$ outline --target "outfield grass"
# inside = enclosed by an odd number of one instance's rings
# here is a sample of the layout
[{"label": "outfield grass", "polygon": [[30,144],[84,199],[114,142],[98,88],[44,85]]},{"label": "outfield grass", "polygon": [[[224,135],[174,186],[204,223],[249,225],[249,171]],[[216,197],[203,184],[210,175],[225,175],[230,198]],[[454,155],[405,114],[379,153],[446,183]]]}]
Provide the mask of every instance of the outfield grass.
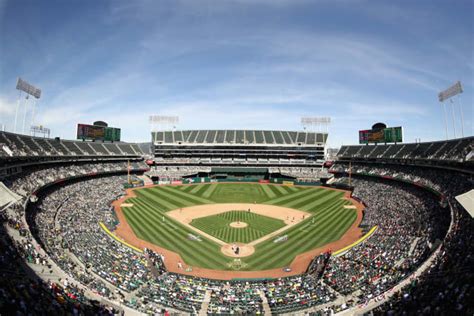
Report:
[{"label": "outfield grass", "polygon": [[[194,205],[220,203],[260,203],[288,207],[305,211],[315,215],[285,231],[289,238],[285,243],[275,243],[270,239],[256,245],[255,254],[241,259],[246,265],[243,270],[261,270],[282,267],[288,265],[297,255],[339,239],[353,223],[357,216],[355,210],[343,207],[351,202],[342,199],[344,193],[317,187],[292,187],[253,183],[249,184],[220,183],[176,186],[163,186],[136,190],[137,197],[128,199],[134,207],[124,207],[123,211],[127,220],[137,236],[164,248],[178,252],[186,263],[190,265],[213,269],[229,270],[228,265],[233,259],[222,254],[218,244],[204,237],[201,242],[189,240],[187,235],[196,233],[173,219],[166,217],[166,211]],[[166,218],[165,222],[161,221],[164,215]]]},{"label": "outfield grass", "polygon": [[[191,225],[210,235],[215,237],[227,243],[238,242],[245,243],[249,243],[285,226],[285,223],[281,220],[245,211],[240,211],[236,210],[215,215],[193,219],[190,225]],[[233,222],[244,222],[248,224],[248,226],[243,228],[234,228],[228,225]]]}]

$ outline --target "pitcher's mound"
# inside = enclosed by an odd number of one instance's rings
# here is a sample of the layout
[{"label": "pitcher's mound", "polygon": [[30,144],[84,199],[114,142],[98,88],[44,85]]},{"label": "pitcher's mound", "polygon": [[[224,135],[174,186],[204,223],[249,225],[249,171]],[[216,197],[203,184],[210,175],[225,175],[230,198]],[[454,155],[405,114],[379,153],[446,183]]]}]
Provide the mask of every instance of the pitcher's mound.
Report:
[{"label": "pitcher's mound", "polygon": [[244,222],[231,222],[229,225],[230,227],[235,228],[244,228],[248,226],[248,224]]},{"label": "pitcher's mound", "polygon": [[[250,255],[254,253],[255,250],[254,247],[246,244],[238,243],[230,243],[232,244],[227,244],[221,247],[221,251],[227,256],[236,258],[245,257]],[[236,249],[238,246],[238,253],[237,253]]]}]

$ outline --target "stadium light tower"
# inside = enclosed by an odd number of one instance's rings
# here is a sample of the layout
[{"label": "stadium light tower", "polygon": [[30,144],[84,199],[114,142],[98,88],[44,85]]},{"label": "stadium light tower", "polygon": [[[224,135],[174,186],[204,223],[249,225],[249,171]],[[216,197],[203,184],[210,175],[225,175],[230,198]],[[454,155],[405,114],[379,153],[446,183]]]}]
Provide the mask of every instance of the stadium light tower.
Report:
[{"label": "stadium light tower", "polygon": [[32,136],[36,136],[38,134],[43,135],[41,136],[45,137],[49,138],[51,130],[41,125],[32,125],[30,129],[30,132]]},{"label": "stadium light tower", "polygon": [[14,128],[14,132],[17,133],[18,114],[21,104],[22,96],[22,92],[26,93],[25,100],[23,103],[24,109],[23,126],[22,131],[24,135],[25,132],[25,128],[28,106],[27,102],[28,102],[30,96],[34,97],[33,101],[32,110],[32,124],[34,124],[34,120],[36,101],[38,99],[41,97],[41,90],[32,85],[25,81],[20,78],[18,78],[16,89],[19,90],[19,95],[15,113]]},{"label": "stadium light tower", "polygon": [[171,126],[174,130],[179,122],[179,117],[177,116],[170,116],[154,115],[150,115],[149,120],[150,125],[154,144],[156,141],[157,132],[160,130],[172,129],[170,128]]},{"label": "stadium light tower", "polygon": [[328,128],[331,121],[331,117],[302,117],[301,120],[301,124],[303,125],[304,129],[308,129],[311,131],[328,133]]},{"label": "stadium light tower", "polygon": [[[452,110],[453,130],[454,134],[454,138],[456,138],[456,130],[455,110],[453,101],[453,97],[462,93],[463,91],[462,86],[460,81],[457,81],[455,84],[443,91],[438,94],[438,100],[443,104],[445,120],[446,139],[448,139],[448,123],[446,107],[444,101],[449,100],[451,104]],[[458,100],[461,120],[461,134],[464,138],[464,121],[462,107],[459,101],[459,97],[456,99]]]}]

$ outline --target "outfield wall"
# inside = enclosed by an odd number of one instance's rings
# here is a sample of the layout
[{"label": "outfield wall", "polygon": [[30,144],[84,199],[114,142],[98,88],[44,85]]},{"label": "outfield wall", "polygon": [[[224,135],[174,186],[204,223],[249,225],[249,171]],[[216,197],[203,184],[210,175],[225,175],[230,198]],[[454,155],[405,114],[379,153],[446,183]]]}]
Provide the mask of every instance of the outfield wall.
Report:
[{"label": "outfield wall", "polygon": [[154,184],[188,184],[211,183],[215,182],[222,183],[234,183],[238,182],[247,183],[259,183],[280,184],[289,185],[312,186],[320,186],[322,182],[316,181],[309,182],[307,181],[302,181],[290,180],[286,178],[273,178],[269,179],[253,178],[239,178],[217,179],[212,179],[208,177],[197,177],[193,178],[184,178],[179,181],[173,181],[165,180]]}]

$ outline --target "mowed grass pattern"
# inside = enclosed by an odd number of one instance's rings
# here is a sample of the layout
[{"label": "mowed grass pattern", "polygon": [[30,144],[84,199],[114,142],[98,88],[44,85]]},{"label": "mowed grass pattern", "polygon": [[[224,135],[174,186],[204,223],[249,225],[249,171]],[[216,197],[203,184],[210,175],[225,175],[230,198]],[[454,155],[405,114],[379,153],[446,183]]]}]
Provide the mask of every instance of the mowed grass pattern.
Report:
[{"label": "mowed grass pattern", "polygon": [[[260,215],[252,212],[236,210],[214,215],[195,219],[189,224],[210,235],[228,243],[237,242],[248,243],[264,236],[285,226],[285,223],[281,220]],[[229,225],[233,222],[244,222],[248,224],[248,226],[243,228],[234,228]]]},{"label": "mowed grass pattern", "polygon": [[230,269],[229,264],[233,259],[222,254],[219,245],[213,241],[203,237],[201,242],[189,240],[189,234],[197,233],[178,222],[166,216],[167,211],[195,205],[219,203],[260,203],[288,207],[305,211],[313,215],[302,222],[283,232],[289,237],[288,241],[281,243],[274,243],[273,238],[256,245],[256,253],[241,259],[246,265],[243,270],[262,270],[282,267],[287,265],[299,254],[337,240],[343,235],[356,219],[357,215],[355,210],[343,207],[352,203],[343,199],[343,193],[318,187],[300,187],[280,186],[269,184],[245,183],[239,184],[231,183],[164,186],[136,190],[137,197],[128,199],[127,203],[132,203],[134,207],[124,207],[123,211],[127,220],[137,236],[164,248],[178,252],[187,264],[206,268],[226,270]]}]

